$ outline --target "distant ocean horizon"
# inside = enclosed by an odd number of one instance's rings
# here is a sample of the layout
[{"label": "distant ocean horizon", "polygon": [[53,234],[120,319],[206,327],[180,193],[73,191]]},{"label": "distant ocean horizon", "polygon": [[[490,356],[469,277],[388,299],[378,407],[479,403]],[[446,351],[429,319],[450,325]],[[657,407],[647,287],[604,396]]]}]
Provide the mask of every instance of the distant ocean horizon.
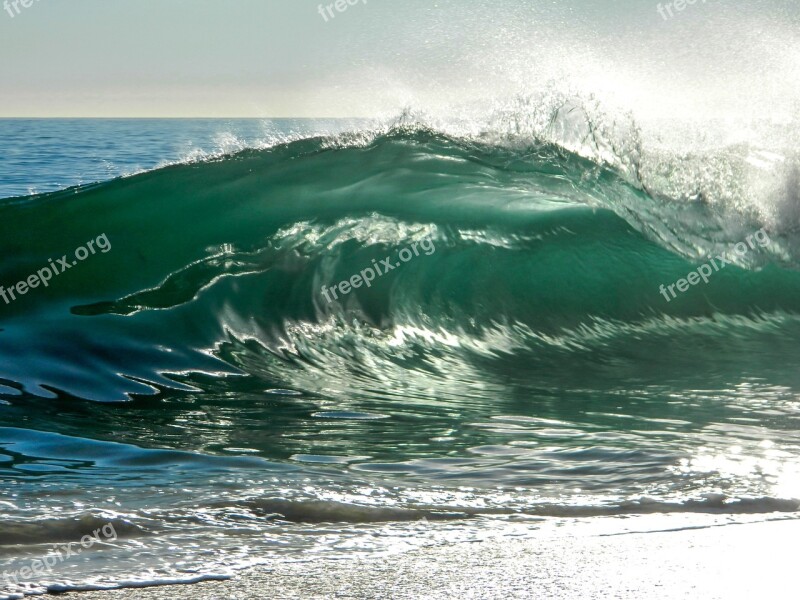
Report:
[{"label": "distant ocean horizon", "polygon": [[361,126],[367,119],[327,118],[160,118],[134,117],[112,118],[48,118],[0,118],[0,199],[49,192],[74,186],[100,182],[166,165],[273,143],[279,139],[290,139],[314,133],[330,134]]}]

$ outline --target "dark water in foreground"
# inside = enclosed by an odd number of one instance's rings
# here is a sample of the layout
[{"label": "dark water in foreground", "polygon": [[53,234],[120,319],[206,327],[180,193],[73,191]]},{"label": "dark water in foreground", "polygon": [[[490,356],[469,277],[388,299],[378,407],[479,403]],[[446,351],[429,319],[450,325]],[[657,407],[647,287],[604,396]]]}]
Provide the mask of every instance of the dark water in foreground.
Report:
[{"label": "dark water in foreground", "polygon": [[[0,189],[17,196],[0,201],[0,283],[7,289],[65,258],[64,272],[0,305],[0,568],[13,573],[52,550],[112,523],[118,536],[59,563],[53,572],[28,578],[22,589],[204,578],[269,561],[383,552],[490,535],[533,535],[538,519],[649,513],[793,513],[800,497],[800,374],[800,286],[793,230],[767,226],[763,240],[737,255],[734,247],[765,225],[753,214],[730,214],[699,197],[679,200],[641,183],[634,170],[599,162],[544,141],[465,138],[419,126],[400,126],[370,135],[332,136],[346,125],[326,122],[147,122],[3,122],[3,144],[17,149],[17,159],[2,151]],[[734,257],[732,263],[669,302],[658,292],[722,252]],[[57,152],[47,138],[67,132],[77,149],[93,147],[112,176],[179,162],[132,176],[31,196],[24,192],[108,179],[90,153]],[[329,302],[322,291],[380,264],[386,272]],[[39,158],[19,146],[38,130]]]}]

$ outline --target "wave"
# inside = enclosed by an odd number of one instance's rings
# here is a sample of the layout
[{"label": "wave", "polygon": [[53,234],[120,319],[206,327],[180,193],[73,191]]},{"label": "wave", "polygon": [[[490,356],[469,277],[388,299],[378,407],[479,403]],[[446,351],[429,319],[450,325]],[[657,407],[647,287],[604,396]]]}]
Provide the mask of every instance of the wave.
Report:
[{"label": "wave", "polygon": [[[692,352],[699,341],[715,346],[714,360],[732,362],[729,341],[746,336],[746,343],[770,348],[777,328],[799,328],[800,282],[791,231],[768,226],[754,212],[723,211],[713,202],[672,198],[649,189],[637,168],[532,137],[460,137],[403,122],[382,133],[306,139],[65,191],[5,201],[0,206],[1,281],[9,287],[90,240],[105,235],[112,249],[86,258],[52,282],[0,306],[0,381],[12,394],[69,395],[108,402],[163,388],[197,389],[190,373],[254,376],[282,388],[319,390],[313,379],[339,371],[356,387],[387,378],[402,382],[409,367],[452,390],[453,378],[468,388],[489,385],[502,375],[546,385],[561,373],[593,367],[599,350],[605,363],[634,369],[633,346],[644,352]],[[735,263],[668,303],[658,291],[723,251]],[[333,300],[323,292],[389,257],[396,263],[390,272]],[[762,226],[770,233],[768,245],[754,245],[742,256],[731,249]],[[396,258],[405,249],[426,243],[435,251],[418,252],[403,263]],[[619,152],[618,145],[604,144],[607,152]]]}]

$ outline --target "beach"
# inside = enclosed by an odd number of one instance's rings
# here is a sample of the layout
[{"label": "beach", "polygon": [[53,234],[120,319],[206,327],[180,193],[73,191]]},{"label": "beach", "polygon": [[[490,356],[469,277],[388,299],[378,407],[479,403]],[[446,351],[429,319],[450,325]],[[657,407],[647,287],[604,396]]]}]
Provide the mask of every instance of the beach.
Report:
[{"label": "beach", "polygon": [[800,533],[800,520],[760,520],[738,524],[684,527],[662,530],[647,530],[665,524],[663,517],[636,517],[630,528],[642,531],[616,535],[581,531],[581,527],[594,528],[590,523],[573,524],[574,535],[536,540],[495,542],[491,540],[420,550],[381,559],[300,562],[251,570],[229,581],[192,585],[71,594],[66,597],[76,600],[160,600],[175,599],[208,600],[266,598],[285,600],[344,598],[367,600],[379,598],[412,599],[484,599],[503,598],[640,600],[644,598],[721,600],[790,597],[796,587],[796,558],[792,550]]}]

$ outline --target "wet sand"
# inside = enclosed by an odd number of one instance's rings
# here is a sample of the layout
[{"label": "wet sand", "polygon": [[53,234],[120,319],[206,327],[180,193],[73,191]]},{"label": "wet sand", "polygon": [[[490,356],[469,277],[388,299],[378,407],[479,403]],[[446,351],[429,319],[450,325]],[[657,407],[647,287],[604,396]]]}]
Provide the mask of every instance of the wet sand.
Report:
[{"label": "wet sand", "polygon": [[541,540],[492,540],[423,549],[389,557],[283,564],[249,570],[228,581],[179,586],[68,594],[72,600],[122,600],[313,599],[345,598],[362,599],[393,598],[402,599],[439,598],[464,600],[468,598],[603,599],[738,599],[795,597],[797,584],[795,548],[800,537],[800,520],[785,520],[785,516],[748,523],[616,534],[598,533],[547,537]]}]

